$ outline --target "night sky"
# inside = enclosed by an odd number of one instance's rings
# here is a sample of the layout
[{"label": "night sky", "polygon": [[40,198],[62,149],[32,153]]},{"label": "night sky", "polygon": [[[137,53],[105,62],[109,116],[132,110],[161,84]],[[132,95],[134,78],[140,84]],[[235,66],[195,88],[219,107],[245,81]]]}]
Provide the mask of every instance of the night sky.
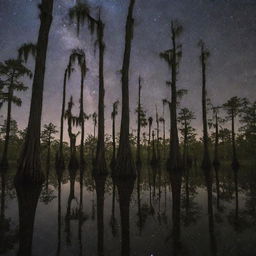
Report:
[{"label": "night sky", "polygon": [[[178,19],[185,29],[179,40],[183,46],[183,54],[177,84],[178,88],[186,88],[190,92],[182,99],[181,106],[188,107],[196,113],[197,120],[192,123],[201,134],[201,72],[199,60],[199,49],[197,45],[199,39],[203,39],[211,52],[207,73],[207,81],[208,95],[212,100],[213,104],[222,104],[230,97],[234,96],[247,97],[251,100],[255,100],[256,92],[255,88],[256,74],[256,0],[136,0],[134,12],[135,24],[132,48],[130,75],[130,101],[131,127],[135,129],[136,119],[134,112],[137,100],[138,76],[141,75],[143,79],[142,100],[143,107],[147,110],[147,114],[155,117],[155,104],[158,105],[159,112],[162,112],[162,99],[170,96],[170,88],[166,88],[165,81],[172,78],[165,62],[159,58],[159,53],[170,48],[170,23],[172,19]],[[97,110],[98,88],[98,59],[93,50],[95,37],[90,36],[86,26],[81,29],[81,35],[77,37],[75,25],[68,20],[68,9],[75,4],[75,0],[55,0],[54,9],[54,18],[50,33],[46,69],[42,124],[52,122],[59,127],[62,95],[63,74],[72,48],[79,47],[85,49],[86,53],[89,71],[85,83],[85,112],[89,114]],[[112,103],[116,100],[121,98],[121,76],[119,72],[121,68],[124,48],[124,30],[129,0],[88,0],[95,16],[100,5],[102,12],[102,18],[106,25],[105,34],[106,51],[105,56],[105,78],[106,132],[110,134]],[[40,1],[34,0],[0,0],[0,62],[10,58],[16,58],[18,46],[29,41],[36,42],[39,26],[39,21],[37,5]],[[20,128],[25,128],[27,123],[31,90],[20,95],[24,103],[21,108],[14,107],[12,116],[18,123]],[[67,85],[68,97],[72,94],[77,107],[79,101],[80,73],[72,73],[72,78]],[[92,119],[86,122],[86,132],[92,132]],[[0,124],[6,116],[6,107],[1,110]],[[33,71],[34,61],[30,60],[27,64]],[[31,88],[32,80],[25,80],[26,85]],[[78,114],[78,109],[74,108],[73,114]],[[167,108],[166,109],[166,120],[169,120]]]}]

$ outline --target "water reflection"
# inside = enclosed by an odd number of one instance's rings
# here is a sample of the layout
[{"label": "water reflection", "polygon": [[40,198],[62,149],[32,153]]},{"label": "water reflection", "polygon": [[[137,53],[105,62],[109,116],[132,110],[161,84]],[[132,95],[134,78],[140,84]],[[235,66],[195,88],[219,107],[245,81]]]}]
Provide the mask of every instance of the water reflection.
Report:
[{"label": "water reflection", "polygon": [[199,169],[191,168],[175,173],[169,173],[160,166],[139,167],[137,179],[114,179],[104,176],[91,176],[89,168],[85,170],[71,169],[63,173],[51,171],[49,175],[48,185],[38,186],[33,185],[25,186],[16,186],[17,199],[11,176],[1,173],[0,244],[0,254],[9,256],[16,255],[51,255],[54,251],[54,255],[105,255],[161,255],[226,255],[227,251],[231,255],[249,255],[256,252],[253,246],[256,232],[255,227],[256,191],[255,186],[256,176],[254,170],[240,170],[235,172],[230,169],[222,167],[206,173]]},{"label": "water reflection", "polygon": [[116,181],[119,197],[120,214],[121,222],[121,255],[124,256],[130,256],[130,206],[131,196],[133,191],[135,180],[133,179],[116,179]]},{"label": "water reflection", "polygon": [[104,256],[104,198],[105,188],[106,176],[104,175],[95,175],[94,179],[95,179],[96,188],[97,200],[97,244],[98,256]]}]

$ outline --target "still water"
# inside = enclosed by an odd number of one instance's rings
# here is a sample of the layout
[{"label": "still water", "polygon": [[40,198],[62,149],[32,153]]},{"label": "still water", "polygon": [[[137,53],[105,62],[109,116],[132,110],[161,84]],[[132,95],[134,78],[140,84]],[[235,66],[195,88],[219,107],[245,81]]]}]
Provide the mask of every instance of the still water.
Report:
[{"label": "still water", "polygon": [[[1,175],[1,209],[0,254],[8,256],[17,255],[19,245],[32,248],[32,255],[61,255],[65,256],[76,255],[92,256],[101,255],[109,256],[122,255],[154,256],[181,255],[256,255],[256,170],[241,169],[236,173],[228,168],[223,168],[216,172],[212,170],[213,178],[207,183],[201,170],[192,169],[182,176],[181,193],[177,195],[171,185],[169,174],[163,169],[142,168],[140,177],[135,181],[125,181],[114,186],[111,177],[103,178],[96,181],[90,176],[90,170],[85,170],[84,177],[80,180],[79,171],[73,173],[65,172],[61,180],[58,180],[54,170],[50,173],[48,181],[43,187],[37,205],[33,202],[33,191],[28,191],[20,205],[22,211],[19,223],[19,208],[12,175]],[[32,226],[33,220],[33,209],[36,209],[34,226]],[[19,224],[24,228],[19,236]],[[33,237],[32,246],[29,237]],[[177,211],[179,203],[181,211]],[[212,197],[210,192],[212,182]]]}]

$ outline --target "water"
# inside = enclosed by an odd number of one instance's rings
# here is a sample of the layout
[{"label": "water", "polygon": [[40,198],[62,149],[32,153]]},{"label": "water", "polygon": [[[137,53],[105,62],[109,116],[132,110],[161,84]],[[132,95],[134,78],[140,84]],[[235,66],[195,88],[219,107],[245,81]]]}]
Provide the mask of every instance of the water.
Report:
[{"label": "water", "polygon": [[[234,171],[227,169],[219,170],[219,184],[216,184],[215,174],[213,169],[213,183],[212,204],[208,204],[208,195],[205,180],[201,170],[190,169],[188,176],[184,176],[182,180],[181,197],[180,225],[177,230],[173,224],[178,223],[177,218],[173,220],[172,207],[173,199],[169,176],[165,170],[145,168],[141,171],[140,186],[135,182],[129,203],[129,191],[133,185],[128,181],[119,185],[119,193],[116,187],[114,202],[113,198],[113,185],[111,177],[107,177],[105,184],[105,194],[103,190],[104,180],[97,181],[97,194],[94,179],[89,175],[90,171],[86,169],[82,186],[81,185],[78,171],[74,181],[70,183],[69,171],[65,171],[61,184],[61,191],[58,190],[58,180],[53,170],[50,174],[48,188],[44,185],[37,204],[35,218],[34,229],[28,227],[33,217],[33,207],[31,203],[21,205],[25,213],[22,218],[26,236],[33,234],[32,255],[61,255],[65,256],[74,255],[100,255],[111,256],[120,255],[123,247],[123,255],[131,255],[145,256],[147,255],[162,256],[179,254],[180,255],[256,255],[255,245],[256,239],[256,175],[255,170],[240,169],[237,173],[237,187]],[[16,193],[13,183],[13,176],[1,177],[1,219],[0,254],[9,256],[16,255],[19,247],[19,241],[24,244],[24,240],[18,235],[19,223],[19,211]],[[122,223],[120,217],[120,202],[123,208]],[[179,227],[181,232],[180,241],[177,241]],[[74,197],[72,197],[72,184],[74,184]],[[3,181],[5,181],[5,188],[3,192]],[[130,216],[126,216],[129,208]],[[122,227],[124,232],[122,237]]]}]

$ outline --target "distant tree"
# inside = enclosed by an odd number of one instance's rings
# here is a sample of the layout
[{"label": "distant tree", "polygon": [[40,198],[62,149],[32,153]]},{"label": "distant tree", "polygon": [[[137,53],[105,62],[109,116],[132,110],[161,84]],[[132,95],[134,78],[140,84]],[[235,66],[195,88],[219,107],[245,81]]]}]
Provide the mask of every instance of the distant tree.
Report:
[{"label": "distant tree", "polygon": [[219,155],[219,130],[220,124],[224,122],[224,120],[219,116],[219,112],[221,108],[220,106],[215,106],[217,107],[212,106],[212,115],[213,113],[212,122],[210,119],[210,122],[209,127],[213,126],[213,127],[215,130],[214,136],[215,134],[214,143],[214,156],[213,165],[216,169],[217,168],[220,166]]},{"label": "distant tree", "polygon": [[97,114],[95,111],[92,115],[94,130],[93,136],[95,140],[96,137],[96,133],[97,119]]},{"label": "distant tree", "polygon": [[46,124],[43,126],[43,130],[41,133],[41,139],[43,143],[46,146],[47,150],[46,165],[47,177],[47,181],[48,179],[49,171],[50,167],[51,157],[51,144],[54,139],[54,135],[58,133],[58,132],[55,125],[52,123],[48,123],[50,124]]},{"label": "distant tree", "polygon": [[156,126],[157,124],[156,131],[156,145],[157,159],[158,164],[160,161],[160,138],[159,134],[160,130],[159,124],[160,122],[158,112],[157,105],[155,106],[156,110]]},{"label": "distant tree", "polygon": [[115,170],[115,176],[135,177],[136,175],[135,167],[133,162],[130,144],[129,137],[129,127],[130,123],[129,110],[129,71],[130,63],[131,45],[133,37],[133,33],[134,23],[133,13],[135,2],[135,0],[130,0],[129,8],[126,23],[125,47],[124,54],[122,70],[122,115],[121,119],[120,140],[119,147],[117,157],[117,162]]},{"label": "distant tree", "polygon": [[2,99],[3,103],[7,102],[7,110],[6,127],[6,131],[4,147],[1,163],[1,168],[8,168],[8,151],[10,135],[11,115],[13,102],[16,106],[21,106],[22,102],[21,98],[14,95],[15,91],[25,91],[28,89],[20,79],[25,76],[29,76],[31,79],[32,75],[30,70],[25,67],[22,60],[11,59],[4,62],[4,63],[0,62],[0,76],[4,87],[2,88],[6,89],[5,97]]},{"label": "distant tree", "polygon": [[112,124],[112,140],[113,150],[111,162],[111,165],[112,171],[115,166],[116,162],[116,140],[115,135],[116,137],[115,132],[115,125],[116,117],[118,113],[118,109],[119,101],[115,101],[113,104],[113,109],[111,114]]},{"label": "distant tree", "polygon": [[171,30],[172,48],[164,52],[160,53],[160,57],[164,59],[167,63],[169,68],[171,69],[172,77],[172,81],[166,84],[171,86],[171,130],[170,152],[169,153],[169,170],[176,170],[180,169],[181,165],[180,157],[179,144],[178,132],[177,123],[177,86],[176,88],[178,69],[182,54],[182,45],[176,42],[181,34],[183,29],[181,25],[177,22],[171,21]]},{"label": "distant tree", "polygon": [[166,127],[165,118],[165,108],[166,102],[165,104],[164,100],[162,100],[163,110],[162,115],[159,119],[159,122],[162,123],[163,127],[163,144],[164,156],[164,160],[166,156],[166,136],[165,131]]},{"label": "distant tree", "polygon": [[206,89],[206,71],[207,59],[209,58],[210,54],[209,50],[206,48],[205,44],[201,39],[198,44],[200,48],[201,53],[200,54],[200,59],[202,71],[202,109],[203,129],[203,138],[204,150],[202,163],[202,167],[205,171],[211,168],[211,162],[210,158],[208,145],[209,143],[208,133],[207,118],[207,103],[206,98],[207,94]]},{"label": "distant tree", "polygon": [[155,143],[155,133],[153,129],[152,134],[152,150],[151,165],[154,167],[157,163],[157,157]]},{"label": "distant tree", "polygon": [[85,119],[86,115],[84,111],[84,81],[86,76],[87,70],[86,59],[84,51],[81,49],[74,49],[70,57],[70,62],[72,66],[75,62],[77,62],[80,69],[81,80],[80,85],[80,110],[79,115],[77,119],[78,123],[81,128],[81,133],[80,152],[80,163],[81,171],[84,167],[85,162],[84,157],[84,138],[85,134],[84,127]]},{"label": "distant tree", "polygon": [[38,36],[37,45],[37,50],[35,68],[33,83],[32,88],[32,94],[29,117],[28,128],[26,137],[22,152],[20,157],[19,166],[16,178],[27,179],[40,184],[43,180],[43,175],[41,171],[40,160],[40,138],[41,120],[43,97],[44,82],[45,66],[48,42],[48,38],[52,19],[53,4],[54,0],[42,0],[39,6],[40,12],[40,20],[41,22]]},{"label": "distant tree", "polygon": [[75,134],[72,132],[72,128],[75,124],[76,126],[77,119],[72,113],[72,109],[74,105],[72,96],[71,96],[69,101],[67,110],[65,112],[64,118],[67,119],[68,125],[68,133],[70,141],[70,154],[69,169],[74,169],[74,170],[78,168],[78,163],[76,155],[76,137],[77,137],[79,133]]},{"label": "distant tree", "polygon": [[236,146],[235,131],[235,118],[237,117],[241,110],[243,105],[243,99],[239,98],[236,96],[231,98],[224,104],[223,103],[223,107],[227,114],[226,119],[227,121],[231,120],[231,124],[232,142],[232,154],[233,152],[232,161],[232,168],[234,169],[238,169],[239,167],[239,162],[237,158]]},{"label": "distant tree", "polygon": [[[11,143],[18,139],[18,126],[16,120],[12,119],[11,118],[10,124],[9,141]],[[0,125],[0,138],[3,138],[4,139],[6,135],[7,125],[7,120],[4,120],[4,121],[3,125]]]},{"label": "distant tree", "polygon": [[194,136],[194,131],[196,131],[192,128],[191,123],[192,120],[195,119],[194,113],[187,108],[182,108],[179,113],[178,116],[178,122],[179,122],[181,126],[180,130],[183,137],[183,160],[184,168],[186,169],[188,166],[188,145],[191,138],[192,137]]},{"label": "distant tree", "polygon": [[148,161],[150,158],[150,154],[151,140],[151,133],[153,121],[153,118],[150,116],[148,119],[148,126],[149,130],[148,137]]},{"label": "distant tree", "polygon": [[136,160],[136,164],[139,168],[141,165],[141,127],[145,127],[147,125],[147,121],[145,112],[143,109],[141,102],[141,91],[142,87],[141,82],[141,77],[139,77],[138,83],[139,81],[138,99],[138,105],[136,110],[137,116],[137,143]]},{"label": "distant tree", "polygon": [[63,140],[64,124],[64,120],[66,101],[66,87],[67,81],[70,77],[74,69],[73,69],[71,61],[72,60],[71,58],[73,53],[71,53],[70,57],[69,55],[69,60],[68,64],[65,69],[64,76],[62,94],[62,106],[60,124],[60,137],[59,150],[56,157],[56,165],[57,169],[63,170],[65,167],[65,163],[63,153]]},{"label": "distant tree", "polygon": [[250,145],[255,146],[256,144],[256,101],[255,101],[252,103],[249,102],[244,100],[244,103],[242,109],[241,108],[240,119],[241,126],[239,130],[240,131],[241,131],[245,137],[245,138],[249,143]]}]

